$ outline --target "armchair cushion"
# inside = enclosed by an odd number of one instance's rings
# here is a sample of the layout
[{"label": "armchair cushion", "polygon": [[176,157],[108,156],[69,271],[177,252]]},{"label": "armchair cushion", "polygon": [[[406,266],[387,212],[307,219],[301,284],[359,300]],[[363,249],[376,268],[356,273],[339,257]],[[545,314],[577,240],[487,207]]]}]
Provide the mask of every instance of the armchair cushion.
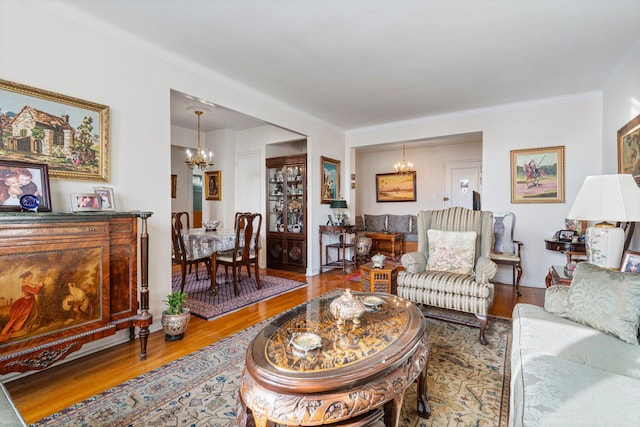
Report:
[{"label": "armchair cushion", "polygon": [[567,318],[615,336],[628,343],[638,345],[638,330],[640,323],[640,275],[611,270],[585,262],[580,262],[576,267],[567,298]]},{"label": "armchair cushion", "polygon": [[401,258],[401,262],[404,268],[407,273],[415,274],[420,273],[426,271],[427,262],[427,258],[423,252],[412,252],[404,254]]},{"label": "armchair cushion", "polygon": [[477,234],[475,231],[461,232],[456,232],[430,229],[427,231],[429,242],[429,254],[427,264],[427,269],[433,271],[444,271],[461,274],[474,274],[473,270],[475,258],[475,247]]}]

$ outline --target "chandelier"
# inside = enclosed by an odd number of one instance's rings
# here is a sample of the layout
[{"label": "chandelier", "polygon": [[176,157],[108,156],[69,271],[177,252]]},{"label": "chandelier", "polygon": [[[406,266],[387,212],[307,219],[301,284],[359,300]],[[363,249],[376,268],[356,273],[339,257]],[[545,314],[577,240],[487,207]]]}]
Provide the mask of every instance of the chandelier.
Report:
[{"label": "chandelier", "polygon": [[411,162],[407,162],[405,159],[405,144],[403,144],[403,149],[402,162],[397,162],[394,166],[396,174],[403,175],[410,174],[413,170],[413,165]]},{"label": "chandelier", "polygon": [[191,151],[188,148],[186,151],[188,157],[185,161],[189,168],[194,170],[195,166],[204,171],[210,166],[214,165],[212,158],[213,154],[210,151],[208,161],[207,156],[201,148],[200,139],[200,116],[204,113],[198,110],[194,112],[197,116],[197,149],[195,157],[192,157]]}]

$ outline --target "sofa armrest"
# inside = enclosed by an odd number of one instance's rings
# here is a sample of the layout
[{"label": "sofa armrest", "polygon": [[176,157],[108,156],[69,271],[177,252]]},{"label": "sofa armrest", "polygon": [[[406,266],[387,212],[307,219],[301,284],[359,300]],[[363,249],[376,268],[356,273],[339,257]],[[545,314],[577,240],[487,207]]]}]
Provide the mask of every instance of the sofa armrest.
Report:
[{"label": "sofa armrest", "polygon": [[490,259],[491,258],[481,256],[478,259],[475,266],[475,278],[476,282],[481,283],[488,283],[496,275],[497,271],[497,264]]},{"label": "sofa armrest", "polygon": [[412,252],[404,254],[401,258],[401,262],[406,272],[412,274],[421,273],[426,271],[427,261],[427,255],[423,252]]}]

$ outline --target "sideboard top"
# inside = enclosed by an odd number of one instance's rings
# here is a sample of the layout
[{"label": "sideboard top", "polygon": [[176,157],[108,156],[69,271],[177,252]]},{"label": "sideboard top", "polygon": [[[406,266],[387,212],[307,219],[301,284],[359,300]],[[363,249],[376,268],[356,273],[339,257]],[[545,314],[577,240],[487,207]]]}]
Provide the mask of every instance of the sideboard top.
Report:
[{"label": "sideboard top", "polygon": [[145,219],[150,217],[153,213],[149,211],[92,211],[90,212],[0,212],[0,223],[17,222],[38,222],[61,221],[85,221],[94,219],[97,220],[103,220],[111,218],[124,217],[137,217]]}]

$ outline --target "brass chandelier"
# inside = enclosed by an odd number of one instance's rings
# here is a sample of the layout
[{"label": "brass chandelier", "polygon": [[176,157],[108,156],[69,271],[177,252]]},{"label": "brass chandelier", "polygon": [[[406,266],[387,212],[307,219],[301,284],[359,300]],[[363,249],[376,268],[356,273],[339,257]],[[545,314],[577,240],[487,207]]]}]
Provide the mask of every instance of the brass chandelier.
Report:
[{"label": "brass chandelier", "polygon": [[403,144],[403,149],[402,162],[397,162],[394,166],[396,174],[403,175],[410,174],[413,170],[413,165],[411,162],[407,162],[405,158],[405,144]]},{"label": "brass chandelier", "polygon": [[207,156],[201,148],[200,139],[200,117],[203,113],[202,111],[196,110],[195,113],[197,116],[197,148],[196,154],[193,158],[191,152],[188,148],[186,151],[188,157],[185,161],[189,168],[193,169],[197,167],[202,170],[206,170],[209,166],[213,166],[212,156],[213,156],[212,152],[209,152],[208,161]]}]

